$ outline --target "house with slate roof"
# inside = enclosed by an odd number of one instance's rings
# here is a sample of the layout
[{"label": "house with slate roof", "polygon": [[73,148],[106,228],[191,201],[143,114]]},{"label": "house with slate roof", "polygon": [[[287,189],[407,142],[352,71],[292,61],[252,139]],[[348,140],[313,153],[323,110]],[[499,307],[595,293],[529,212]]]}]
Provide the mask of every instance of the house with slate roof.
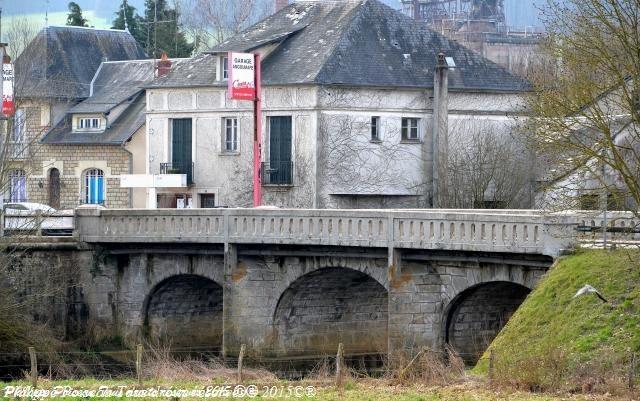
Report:
[{"label": "house with slate roof", "polygon": [[174,172],[189,176],[185,184],[177,188],[158,186],[149,190],[148,205],[162,207],[252,206],[252,145],[253,119],[251,102],[231,100],[227,95],[227,51],[261,53],[263,121],[262,178],[264,203],[281,207],[334,208],[406,208],[431,206],[431,145],[434,71],[440,51],[455,60],[456,68],[449,72],[449,127],[456,127],[456,122],[482,120],[500,128],[512,125],[511,116],[522,110],[521,96],[529,89],[528,83],[497,65],[376,0],[336,2],[297,1],[207,52],[184,62],[146,87],[147,175],[159,178]]},{"label": "house with slate roof", "polygon": [[56,208],[71,208],[84,203],[99,203],[112,207],[131,207],[133,191],[119,187],[119,175],[132,172],[134,159],[128,147],[134,134],[143,127],[144,96],[140,96],[142,83],[153,79],[153,69],[149,60],[128,65],[117,63],[123,60],[137,60],[147,58],[144,52],[129,33],[125,31],[64,26],[44,28],[28,46],[15,62],[15,92],[17,110],[8,134],[10,146],[9,159],[11,165],[9,185],[4,194],[5,201],[24,201],[44,203]]}]

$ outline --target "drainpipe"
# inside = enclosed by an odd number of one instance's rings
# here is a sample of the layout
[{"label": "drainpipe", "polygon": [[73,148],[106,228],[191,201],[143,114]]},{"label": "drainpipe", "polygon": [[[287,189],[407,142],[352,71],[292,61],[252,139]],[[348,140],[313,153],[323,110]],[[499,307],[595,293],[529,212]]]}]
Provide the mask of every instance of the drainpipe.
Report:
[{"label": "drainpipe", "polygon": [[432,142],[431,146],[432,156],[432,208],[438,208],[442,207],[441,196],[440,192],[441,180],[446,174],[446,163],[448,151],[448,67],[445,57],[445,53],[440,52],[437,57],[437,63],[434,73],[433,123],[432,124]]},{"label": "drainpipe", "polygon": [[[128,154],[128,156],[129,162],[128,160],[129,168],[129,174],[133,174],[133,156],[132,152],[128,151],[126,148],[126,141],[121,142],[121,149]],[[132,202],[133,204],[133,188],[129,188],[129,208],[133,207]]]}]

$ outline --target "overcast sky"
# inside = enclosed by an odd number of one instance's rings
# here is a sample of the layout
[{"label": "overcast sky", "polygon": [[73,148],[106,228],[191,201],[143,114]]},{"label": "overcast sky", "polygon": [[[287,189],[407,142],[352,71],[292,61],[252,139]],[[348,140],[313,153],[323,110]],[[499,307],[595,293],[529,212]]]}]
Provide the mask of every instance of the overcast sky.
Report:
[{"label": "overcast sky", "polygon": [[[539,25],[537,14],[536,5],[544,4],[547,0],[504,0],[508,23],[514,26]],[[90,24],[100,28],[110,24],[117,9],[121,3],[121,0],[75,0],[88,15]],[[0,6],[3,10],[3,17],[19,14],[44,14],[47,0],[0,0]],[[49,12],[54,14],[52,24],[64,23],[62,14],[66,12],[69,0],[49,0]],[[128,0],[130,4],[137,8],[140,14],[144,8],[144,0]],[[395,8],[400,8],[400,0],[381,0]]]}]

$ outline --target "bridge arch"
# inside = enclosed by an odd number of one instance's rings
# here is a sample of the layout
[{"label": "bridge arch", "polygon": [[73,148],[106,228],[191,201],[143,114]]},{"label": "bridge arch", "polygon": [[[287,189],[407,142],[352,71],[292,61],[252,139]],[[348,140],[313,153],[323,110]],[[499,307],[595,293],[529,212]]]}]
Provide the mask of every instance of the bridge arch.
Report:
[{"label": "bridge arch", "polygon": [[339,343],[343,343],[346,354],[372,354],[385,353],[387,349],[388,290],[380,281],[361,271],[351,268],[333,266],[314,270],[296,278],[282,293],[275,308],[273,319],[276,352],[290,354],[322,355],[335,353]]},{"label": "bridge arch", "polygon": [[443,314],[443,331],[444,342],[453,348],[464,359],[467,364],[475,364],[491,342],[505,325],[530,292],[530,288],[521,283],[509,281],[490,281],[476,284],[469,287],[460,292],[450,301]]},{"label": "bridge arch", "polygon": [[144,335],[152,342],[170,345],[172,349],[181,348],[200,348],[218,352],[222,348],[223,325],[223,287],[215,281],[202,275],[192,274],[175,274],[165,278],[155,285],[149,293],[144,303]]}]

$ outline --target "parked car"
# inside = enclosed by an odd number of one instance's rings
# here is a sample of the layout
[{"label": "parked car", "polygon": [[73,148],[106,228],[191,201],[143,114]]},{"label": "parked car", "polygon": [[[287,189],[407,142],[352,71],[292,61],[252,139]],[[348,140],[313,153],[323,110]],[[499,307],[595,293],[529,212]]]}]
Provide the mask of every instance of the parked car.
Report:
[{"label": "parked car", "polygon": [[46,236],[67,236],[72,235],[74,223],[74,210],[57,210],[47,205],[29,202],[13,202],[4,204],[2,208],[4,216],[4,229],[5,235],[28,234],[40,233]]}]

